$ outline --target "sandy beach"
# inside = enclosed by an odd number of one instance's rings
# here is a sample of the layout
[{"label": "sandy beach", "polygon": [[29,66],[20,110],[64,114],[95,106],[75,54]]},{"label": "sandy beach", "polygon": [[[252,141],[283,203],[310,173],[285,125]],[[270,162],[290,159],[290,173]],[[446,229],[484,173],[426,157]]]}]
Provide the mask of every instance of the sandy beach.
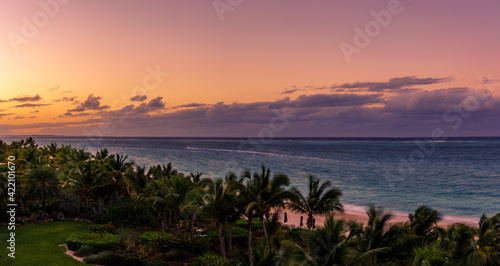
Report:
[{"label": "sandy beach", "polygon": [[[352,222],[361,223],[365,226],[369,218],[365,211],[369,209],[368,207],[350,206],[346,205],[344,213],[334,213],[336,219],[342,219],[348,222]],[[446,228],[447,227],[454,224],[459,223],[465,224],[469,226],[476,227],[478,226],[479,218],[469,218],[449,216],[444,215],[442,220],[438,224],[438,226]],[[303,228],[307,228],[306,227],[307,216],[295,213],[294,213],[288,209],[277,210],[281,213],[280,217],[280,221],[283,222],[283,216],[286,211],[288,220],[286,224],[292,226],[296,227],[300,227],[301,216],[303,216]],[[396,212],[391,212],[393,216],[389,221],[389,224],[403,224],[408,221],[408,213]],[[315,216],[316,224],[317,226],[321,226],[324,222],[325,216],[317,215],[319,216]]]}]

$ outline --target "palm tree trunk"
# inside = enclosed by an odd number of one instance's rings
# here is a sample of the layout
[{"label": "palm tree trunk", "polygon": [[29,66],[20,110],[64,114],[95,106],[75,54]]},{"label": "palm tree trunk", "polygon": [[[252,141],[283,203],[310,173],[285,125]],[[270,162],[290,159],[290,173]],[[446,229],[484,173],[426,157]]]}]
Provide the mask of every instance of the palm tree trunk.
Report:
[{"label": "palm tree trunk", "polygon": [[216,224],[216,225],[218,233],[220,245],[221,252],[221,256],[225,258],[226,258],[225,241],[224,236],[221,229],[220,223],[217,219]]},{"label": "palm tree trunk", "polygon": [[161,219],[162,231],[165,232],[167,228],[166,215],[166,211],[162,211],[161,215]]},{"label": "palm tree trunk", "polygon": [[177,227],[178,233],[180,233],[181,227],[181,215],[180,211],[177,211],[176,217],[177,221]]},{"label": "palm tree trunk", "polygon": [[232,250],[232,226],[233,225],[229,224],[228,233],[228,250],[226,251],[231,252]]},{"label": "palm tree trunk", "polygon": [[194,234],[194,224],[196,217],[196,213],[193,213],[192,217],[191,226],[191,233]]},{"label": "palm tree trunk", "polygon": [[267,244],[269,245],[267,233],[265,221],[263,216],[262,218],[261,216],[263,229],[265,239]]},{"label": "palm tree trunk", "polygon": [[43,207],[42,221],[43,220],[45,220],[46,206],[46,201],[44,200],[42,201]]},{"label": "palm tree trunk", "polygon": [[249,223],[248,228],[249,233],[248,240],[248,257],[250,266],[253,266],[252,254],[251,250],[252,232],[252,219],[248,219]]}]

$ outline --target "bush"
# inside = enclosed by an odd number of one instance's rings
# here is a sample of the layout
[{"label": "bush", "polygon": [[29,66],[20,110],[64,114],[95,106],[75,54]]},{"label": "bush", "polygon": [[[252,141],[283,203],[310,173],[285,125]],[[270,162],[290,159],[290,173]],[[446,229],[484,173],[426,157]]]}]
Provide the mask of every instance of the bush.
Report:
[{"label": "bush", "polygon": [[[252,230],[262,230],[262,223],[260,219],[253,219],[252,222]],[[240,219],[236,221],[235,226],[236,227],[238,227],[248,229],[248,220],[246,219]]]},{"label": "bush", "polygon": [[163,232],[148,231],[140,236],[140,242],[143,244],[149,244],[153,243],[154,239],[160,236],[169,237],[173,237],[173,235],[169,233]]},{"label": "bush", "polygon": [[302,235],[304,231],[308,231],[307,230],[299,227],[297,228],[293,228],[287,231],[285,235],[286,237],[290,238],[294,241],[298,241],[302,240]]},{"label": "bush", "polygon": [[75,232],[69,236],[66,240],[67,245],[69,250],[75,251],[79,249],[82,245],[86,245],[90,246],[96,250],[114,250],[119,248],[119,236],[108,233],[90,232]]},{"label": "bush", "polygon": [[168,235],[159,235],[153,238],[153,246],[160,252],[164,253],[169,251],[174,250],[180,249],[189,251],[193,254],[203,254],[207,251],[208,247],[207,240],[202,237],[198,237],[191,235],[182,235],[178,236]]},{"label": "bush", "polygon": [[233,227],[232,230],[232,237],[233,243],[241,243],[239,244],[245,243],[248,239],[248,229],[244,228],[237,227]]},{"label": "bush", "polygon": [[226,260],[222,257],[217,255],[211,254],[205,254],[201,256],[195,258],[192,264],[194,266],[219,266],[224,265],[226,264]]},{"label": "bush", "polygon": [[116,225],[137,226],[143,225],[148,226],[153,225],[156,221],[150,210],[148,206],[138,203],[130,201],[121,204],[117,206],[112,207],[109,211],[107,215],[107,221],[112,223]]},{"label": "bush", "polygon": [[92,232],[96,232],[107,233],[113,234],[115,232],[116,228],[110,223],[106,224],[93,224],[89,226],[89,230]]},{"label": "bush", "polygon": [[102,251],[104,252],[99,252],[98,254],[90,256],[84,258],[84,263],[98,265],[112,265],[112,252],[108,251]]},{"label": "bush", "polygon": [[76,256],[81,257],[86,257],[94,253],[94,249],[91,246],[87,245],[82,245],[75,253]]},{"label": "bush", "polygon": [[[233,243],[237,243],[241,244],[245,243],[248,239],[248,229],[240,227],[232,227],[232,237]],[[206,233],[206,237],[205,238],[209,241],[213,243],[219,243],[219,239],[218,232],[216,231],[211,231]],[[225,240],[227,245],[228,241],[229,237],[229,229],[226,229]]]}]

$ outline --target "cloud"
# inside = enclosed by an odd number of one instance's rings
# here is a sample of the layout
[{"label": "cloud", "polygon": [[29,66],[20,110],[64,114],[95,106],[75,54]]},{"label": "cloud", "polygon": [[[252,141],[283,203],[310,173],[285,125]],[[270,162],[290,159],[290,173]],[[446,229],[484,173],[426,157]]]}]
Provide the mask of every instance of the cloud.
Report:
[{"label": "cloud", "polygon": [[143,103],[134,109],[135,112],[142,113],[147,113],[156,110],[161,109],[165,107],[165,103],[162,101],[163,97],[156,97],[148,102],[147,104],[145,103]]},{"label": "cloud", "polygon": [[38,104],[27,103],[19,105],[13,106],[17,108],[33,107],[37,107],[50,105],[52,104]]},{"label": "cloud", "polygon": [[43,99],[38,95],[35,96],[19,96],[15,98],[10,99],[9,101],[28,102],[29,101],[38,101]]},{"label": "cloud", "polygon": [[182,108],[187,108],[200,107],[207,106],[207,104],[203,103],[189,103],[191,104],[186,104],[173,107],[173,109]]},{"label": "cloud", "polygon": [[452,81],[452,77],[440,78],[418,78],[414,76],[408,76],[404,77],[391,78],[388,82],[364,82],[346,83],[339,85],[333,85],[330,89],[335,90],[343,91],[343,89],[354,89],[371,91],[378,92],[382,92],[386,91],[391,92],[398,92],[406,90],[406,91],[411,90],[411,87],[418,85],[428,85]]},{"label": "cloud", "polygon": [[324,107],[347,106],[353,106],[369,104],[373,103],[377,103],[381,101],[382,94],[368,94],[364,95],[352,94],[316,94],[314,95],[301,95],[295,100],[289,103],[288,106],[299,107]]},{"label": "cloud", "polygon": [[4,102],[8,102],[8,100],[4,100],[0,99],[0,103]]},{"label": "cloud", "polygon": [[60,87],[61,86],[57,86],[47,89],[47,92],[53,92],[59,89]]},{"label": "cloud", "polygon": [[0,119],[5,116],[13,115],[15,113],[0,113]]},{"label": "cloud", "polygon": [[136,95],[138,96],[131,97],[130,100],[133,101],[137,101],[141,102],[146,100],[147,99],[147,95],[141,95],[143,96]]},{"label": "cloud", "polygon": [[299,89],[295,88],[293,89],[289,89],[285,90],[282,92],[280,93],[283,94],[291,94],[295,92],[301,90]]},{"label": "cloud", "polygon": [[60,101],[68,102],[72,102],[76,100],[77,99],[76,95],[75,97],[64,97],[60,99],[55,99],[54,102],[62,102]]},{"label": "cloud", "polygon": [[91,93],[86,100],[74,109],[68,110],[68,112],[83,112],[89,110],[101,110],[111,108],[107,105],[101,105],[100,100],[103,98],[99,96],[95,96]]}]

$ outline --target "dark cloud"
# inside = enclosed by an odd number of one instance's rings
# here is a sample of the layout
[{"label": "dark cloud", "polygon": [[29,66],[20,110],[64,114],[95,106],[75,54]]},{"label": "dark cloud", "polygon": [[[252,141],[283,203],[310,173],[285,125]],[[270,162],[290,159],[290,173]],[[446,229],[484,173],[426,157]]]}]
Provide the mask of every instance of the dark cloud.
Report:
[{"label": "dark cloud", "polygon": [[187,108],[200,107],[207,106],[207,104],[203,103],[189,103],[191,104],[186,104],[177,106],[172,109],[183,108]]},{"label": "dark cloud", "polygon": [[440,83],[447,82],[453,80],[449,77],[445,78],[418,78],[414,76],[408,76],[406,77],[399,77],[390,79],[388,82],[364,82],[346,83],[339,85],[335,85],[331,87],[332,90],[343,89],[355,89],[372,91],[377,92],[382,92],[386,91],[393,92],[397,92],[407,90],[412,87],[418,85],[427,85]]},{"label": "dark cloud", "polygon": [[15,113],[0,113],[0,119],[5,116],[13,115]]},{"label": "dark cloud", "polygon": [[301,90],[299,89],[293,88],[295,89],[287,89],[284,91],[280,93],[282,94],[291,94],[295,92]]},{"label": "dark cloud", "polygon": [[13,106],[17,108],[33,107],[37,107],[50,105],[52,104],[38,104],[27,103],[19,105]]},{"label": "dark cloud", "polygon": [[382,94],[363,95],[353,94],[318,94],[314,95],[301,95],[295,100],[289,103],[288,106],[297,107],[324,107],[347,106],[353,106],[369,104],[373,103],[377,103],[381,101]]},{"label": "dark cloud", "polygon": [[0,99],[0,103],[4,102],[8,102],[8,100],[4,100]]},{"label": "dark cloud", "polygon": [[165,107],[165,103],[163,103],[162,99],[164,98],[162,97],[157,97],[153,99],[147,104],[148,107],[157,108],[163,108]]},{"label": "dark cloud", "polygon": [[147,99],[147,95],[141,95],[143,96],[136,95],[138,96],[135,96],[129,99],[132,101],[137,101],[141,102],[146,100]]},{"label": "dark cloud", "polygon": [[74,114],[74,113],[67,111],[69,112],[64,113],[63,115],[59,115],[60,118],[65,117],[79,117],[92,115],[89,113],[78,113]]},{"label": "dark cloud", "polygon": [[24,119],[24,117],[18,116],[16,117],[12,118],[16,120],[19,119]]},{"label": "dark cloud", "polygon": [[68,102],[72,102],[76,100],[78,98],[76,97],[62,97],[64,98],[54,100],[54,102],[62,102],[60,101]]},{"label": "dark cloud", "polygon": [[19,96],[11,99],[8,101],[28,102],[29,101],[38,101],[43,99],[38,95],[35,96]]},{"label": "dark cloud", "polygon": [[162,101],[163,97],[156,97],[148,102],[147,104],[145,103],[143,103],[134,109],[134,112],[141,113],[147,113],[156,110],[161,109],[165,107],[165,103]]},{"label": "dark cloud", "polygon": [[110,108],[108,105],[101,105],[100,100],[103,98],[99,96],[95,96],[91,93],[86,100],[74,109],[68,110],[68,112],[83,112],[89,110],[102,110]]}]

